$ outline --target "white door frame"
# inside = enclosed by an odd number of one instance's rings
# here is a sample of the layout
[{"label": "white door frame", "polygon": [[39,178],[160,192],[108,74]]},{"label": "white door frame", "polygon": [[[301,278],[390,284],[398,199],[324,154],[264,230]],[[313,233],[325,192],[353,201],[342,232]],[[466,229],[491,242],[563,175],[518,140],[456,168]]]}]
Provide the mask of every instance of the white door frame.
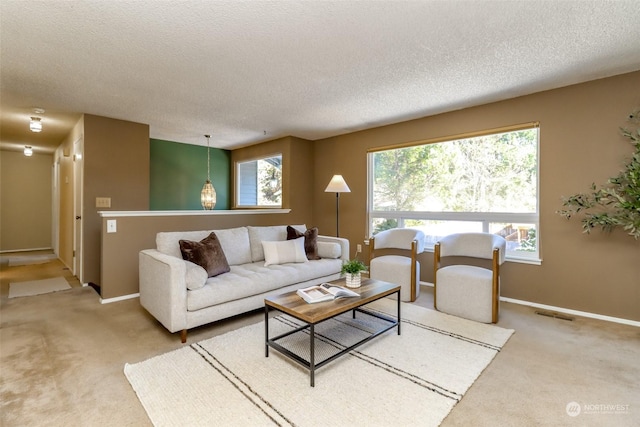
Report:
[{"label": "white door frame", "polygon": [[59,158],[54,161],[52,172],[52,191],[53,195],[52,200],[52,247],[55,255],[59,257],[59,231],[60,227],[59,222],[60,196],[59,178],[60,162]]},{"label": "white door frame", "polygon": [[83,223],[83,162],[84,150],[83,137],[81,137],[73,143],[74,186],[74,223],[73,232],[74,236],[73,243],[73,273],[84,286],[83,277],[83,249],[82,247]]}]

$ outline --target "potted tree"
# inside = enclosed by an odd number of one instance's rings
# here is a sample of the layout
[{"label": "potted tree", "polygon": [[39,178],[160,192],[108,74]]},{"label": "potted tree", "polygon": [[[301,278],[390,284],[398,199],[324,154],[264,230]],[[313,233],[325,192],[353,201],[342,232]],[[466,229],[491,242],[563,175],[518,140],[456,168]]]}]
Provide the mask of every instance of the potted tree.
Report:
[{"label": "potted tree", "polygon": [[367,270],[366,265],[362,262],[356,259],[345,261],[345,263],[342,266],[341,272],[346,278],[346,286],[352,288],[358,288],[361,284],[361,273]]}]

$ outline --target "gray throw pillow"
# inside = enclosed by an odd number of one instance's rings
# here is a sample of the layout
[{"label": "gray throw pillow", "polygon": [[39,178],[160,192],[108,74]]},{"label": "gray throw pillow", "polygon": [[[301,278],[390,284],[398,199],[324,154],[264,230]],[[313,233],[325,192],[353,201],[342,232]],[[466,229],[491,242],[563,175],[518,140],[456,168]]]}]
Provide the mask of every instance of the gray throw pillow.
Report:
[{"label": "gray throw pillow", "polygon": [[200,266],[206,270],[209,278],[231,271],[229,265],[220,243],[215,233],[213,232],[208,236],[199,242],[184,240],[180,240],[179,243],[183,259],[191,262]]},{"label": "gray throw pillow", "polygon": [[302,233],[291,226],[287,226],[287,240],[292,240],[304,236],[304,247],[306,255],[308,260],[318,260],[322,258],[318,254],[317,238],[318,236],[318,228],[314,227],[309,229],[304,233]]}]

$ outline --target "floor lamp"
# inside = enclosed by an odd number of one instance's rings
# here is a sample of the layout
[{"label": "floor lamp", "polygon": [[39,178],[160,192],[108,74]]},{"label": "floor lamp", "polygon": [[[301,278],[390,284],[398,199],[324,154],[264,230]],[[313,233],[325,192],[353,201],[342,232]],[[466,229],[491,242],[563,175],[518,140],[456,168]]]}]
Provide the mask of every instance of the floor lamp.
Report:
[{"label": "floor lamp", "polygon": [[350,189],[342,176],[343,175],[334,175],[325,190],[325,192],[336,192],[336,237],[339,237],[339,196],[341,192],[350,192]]}]

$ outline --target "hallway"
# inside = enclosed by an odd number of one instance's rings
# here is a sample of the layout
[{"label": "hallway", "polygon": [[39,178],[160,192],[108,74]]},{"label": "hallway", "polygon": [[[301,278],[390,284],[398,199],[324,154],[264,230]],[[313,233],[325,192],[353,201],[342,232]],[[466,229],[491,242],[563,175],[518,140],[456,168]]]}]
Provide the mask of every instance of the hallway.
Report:
[{"label": "hallway", "polygon": [[[48,260],[44,260],[45,256],[54,256],[51,250],[43,251],[15,252],[5,253],[0,256],[0,297],[3,301],[8,298],[9,288],[9,283],[16,282],[20,282],[44,279],[63,276],[67,281],[71,287],[81,287],[80,282],[62,262],[56,258]],[[25,264],[13,265],[9,265],[11,260],[21,259]]]}]

